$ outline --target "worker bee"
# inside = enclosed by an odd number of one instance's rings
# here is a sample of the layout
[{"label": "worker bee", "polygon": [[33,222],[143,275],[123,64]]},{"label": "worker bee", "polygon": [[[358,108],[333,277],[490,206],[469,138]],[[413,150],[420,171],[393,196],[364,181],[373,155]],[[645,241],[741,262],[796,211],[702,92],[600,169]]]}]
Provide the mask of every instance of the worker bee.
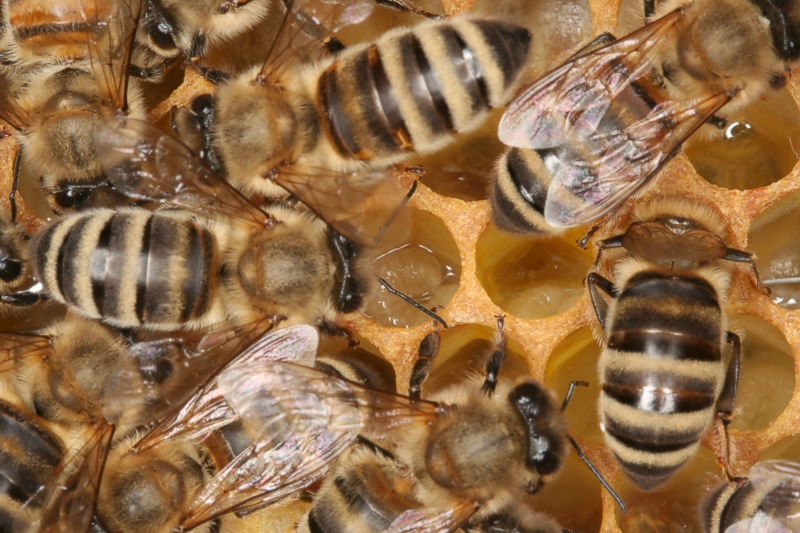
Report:
[{"label": "worker bee", "polygon": [[733,533],[786,532],[797,531],[800,527],[797,510],[800,505],[800,467],[795,462],[772,460],[758,463],[749,471],[746,479],[739,483],[724,483],[713,491],[704,505],[704,529],[706,533]]},{"label": "worker bee", "polygon": [[[57,211],[106,203],[117,199],[102,174],[93,139],[94,125],[103,117],[124,114],[140,118],[145,116],[143,99],[138,88],[129,82],[128,73],[131,45],[139,14],[140,0],[101,1],[97,0],[56,0],[44,3],[33,0],[10,2],[3,8],[4,26],[2,41],[4,58],[12,62],[0,81],[0,116],[17,130],[21,148],[17,155],[28,173],[39,178],[52,208]],[[19,179],[21,164],[15,162],[15,184]],[[11,194],[13,211],[16,184]]]},{"label": "worker bee", "polygon": [[[440,409],[437,405],[425,403],[417,404],[404,398],[367,388],[308,366],[314,363],[318,334],[312,327],[303,325],[278,330],[260,340],[261,348],[247,351],[193,397],[180,411],[164,420],[135,445],[114,449],[109,459],[98,502],[98,520],[109,533],[146,530],[156,532],[190,529],[206,525],[232,512],[244,514],[292,495],[325,475],[333,461],[362,433],[379,439],[392,428],[402,428],[421,418],[428,419]],[[212,453],[206,450],[208,438],[213,435],[224,440],[231,458],[228,462],[206,460]]]},{"label": "worker bee", "polygon": [[[628,254],[615,266],[613,283],[596,272],[590,273],[586,281],[596,315],[605,335],[606,343],[599,360],[599,373],[602,386],[599,409],[606,442],[629,477],[641,488],[649,489],[666,480],[696,452],[701,438],[717,414],[726,426],[732,414],[739,372],[741,344],[739,336],[729,330],[724,309],[732,273],[731,262],[749,264],[760,289],[753,256],[748,252],[727,247],[723,240],[724,226],[718,215],[706,206],[672,198],[660,198],[636,208],[634,220],[623,234],[601,241],[598,261],[605,250],[621,248]],[[729,343],[734,348],[729,359],[724,355],[723,349]],[[601,295],[601,291],[612,298],[610,305]]]},{"label": "worker bee", "polygon": [[[800,53],[796,35],[800,35],[800,12],[794,2],[752,2],[748,0],[669,0],[659,4],[652,21],[641,29],[597,49],[594,42],[585,54],[581,52],[522,91],[512,102],[499,124],[499,138],[511,148],[498,162],[492,194],[495,223],[505,231],[536,233],[590,223],[613,210],[648,182],[677,151],[685,140],[708,121],[722,129],[726,123],[721,113],[730,113],[749,104],[766,90],[783,86],[785,69],[796,61]],[[597,42],[614,38],[605,34]]]},{"label": "worker bee", "polygon": [[[196,343],[186,336],[133,343],[121,335],[93,321],[70,318],[38,334],[0,333],[0,383],[4,386],[11,384],[19,394],[21,404],[69,441],[69,448],[56,466],[57,474],[42,480],[34,493],[27,493],[26,507],[41,509],[20,527],[25,531],[38,531],[46,525],[58,524],[62,531],[86,531],[94,513],[94,504],[104,464],[115,430],[124,435],[132,429],[161,420],[174,412],[189,399],[252,338],[235,335],[207,337]],[[263,345],[256,341],[242,357],[258,351]]]},{"label": "worker bee", "polygon": [[263,212],[203,165],[190,150],[173,137],[144,122],[115,117],[95,126],[98,149],[107,176],[116,190],[130,198],[178,209],[151,210],[135,206],[116,210],[102,209],[70,214],[55,221],[36,235],[30,248],[38,276],[50,296],[87,316],[119,327],[164,330],[208,328],[229,320],[239,326],[267,322],[312,323],[331,328],[333,315],[358,310],[371,284],[366,253],[358,243],[373,241],[407,198],[398,173],[363,176],[342,175],[325,184],[334,190],[325,195],[321,179],[313,192],[322,195],[316,209],[328,215],[336,231],[308,212],[274,204]]},{"label": "worker bee", "polygon": [[[531,39],[529,30],[504,20],[463,16],[440,21],[428,20],[412,28],[401,28],[385,33],[375,42],[358,45],[335,54],[326,54],[322,41],[342,27],[362,21],[372,9],[373,0],[354,0],[341,4],[299,0],[293,1],[264,66],[250,70],[220,87],[213,97],[202,97],[177,122],[180,134],[205,141],[204,153],[212,153],[228,180],[247,195],[259,194],[267,197],[286,196],[284,188],[305,202],[304,191],[298,189],[295,180],[335,172],[381,168],[406,160],[413,152],[430,153],[450,143],[457,132],[468,132],[480,127],[490,109],[505,103],[516,87],[517,78],[525,63]],[[209,122],[196,117],[214,117]],[[198,135],[197,128],[209,130]]]},{"label": "worker bee", "polygon": [[419,399],[419,389],[427,376],[439,345],[437,329],[423,340],[409,381],[409,398],[397,396],[395,401],[415,405],[437,404],[440,409],[427,419],[422,418],[404,430],[390,433],[391,449],[385,449],[363,438],[341,458],[316,495],[312,509],[299,527],[299,532],[335,533],[349,531],[426,531],[451,532],[462,526],[465,531],[529,531],[561,531],[550,518],[517,510],[527,496],[535,493],[559,472],[569,443],[579,449],[567,432],[561,408],[550,391],[532,379],[512,380],[498,376],[506,352],[501,319],[499,332],[486,361],[486,373],[443,390],[425,402]]}]

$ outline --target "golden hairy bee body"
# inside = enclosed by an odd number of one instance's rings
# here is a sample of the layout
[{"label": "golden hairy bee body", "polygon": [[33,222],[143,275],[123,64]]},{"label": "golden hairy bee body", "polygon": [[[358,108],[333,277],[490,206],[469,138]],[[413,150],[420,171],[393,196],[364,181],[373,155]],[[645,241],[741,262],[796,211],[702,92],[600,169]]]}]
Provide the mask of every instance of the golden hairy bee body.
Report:
[{"label": "golden hairy bee body", "polygon": [[[561,531],[550,517],[516,509],[525,507],[524,499],[557,474],[568,447],[566,425],[553,394],[533,380],[496,379],[503,356],[505,339],[499,334],[488,360],[486,376],[476,376],[438,392],[427,399],[445,407],[445,412],[426,423],[414,423],[402,432],[390,433],[380,446],[365,439],[360,440],[339,460],[314,499],[313,508],[299,526],[300,533],[336,533],[351,532],[372,533],[417,523],[436,524],[437,531],[493,531],[492,525],[504,524],[514,532]],[[426,377],[438,347],[438,333],[432,333],[422,342],[410,383],[410,400],[419,401],[419,387]],[[538,437],[539,447],[534,452],[532,437],[532,430]]]},{"label": "golden hairy bee body", "polygon": [[[105,134],[111,159],[117,154],[125,155],[119,167],[108,166],[119,187],[132,196],[151,189],[137,181],[141,174],[129,169],[128,139],[135,142],[140,159],[159,167],[150,146],[160,145],[162,161],[178,162],[180,169],[169,168],[167,174],[150,175],[150,185],[160,191],[178,209],[154,210],[142,207],[91,210],[62,217],[38,233],[31,245],[39,278],[50,296],[89,317],[117,326],[164,330],[209,328],[231,320],[237,327],[269,322],[328,324],[336,313],[352,312],[360,307],[371,282],[362,248],[341,237],[320,220],[305,212],[276,204],[262,212],[199,163],[194,155],[174,138],[143,122],[123,120],[109,123]],[[189,205],[180,198],[191,198]]]},{"label": "golden hairy bee body", "polygon": [[27,173],[39,180],[53,209],[57,211],[106,203],[118,199],[107,186],[98,161],[93,138],[93,126],[103,117],[125,114],[143,119],[145,114],[143,96],[134,82],[129,87],[128,72],[131,45],[140,9],[140,0],[118,0],[103,2],[94,0],[33,2],[22,0],[9,3],[3,11],[5,29],[0,46],[10,65],[3,68],[0,116],[18,130],[22,162]]},{"label": "golden hairy bee body", "polygon": [[[734,263],[750,263],[757,281],[752,255],[726,246],[722,238],[724,227],[718,215],[708,207],[682,199],[660,198],[637,207],[631,223],[623,234],[601,241],[600,253],[621,248],[626,254],[614,267],[613,283],[594,271],[587,279],[591,300],[606,340],[598,366],[602,388],[599,409],[606,442],[629,477],[642,488],[649,489],[666,480],[696,452],[701,438],[716,416],[728,421],[732,413],[739,367],[741,343],[738,335],[729,331],[725,307]],[[734,347],[729,357],[722,348],[729,343]],[[601,292],[613,298],[609,304]]]},{"label": "golden hairy bee body", "polygon": [[[248,195],[286,196],[272,179],[280,185],[284,174],[320,172],[321,167],[339,172],[381,168],[403,161],[414,153],[430,153],[451,142],[456,133],[472,131],[482,124],[489,110],[506,102],[514,88],[528,52],[531,36],[527,30],[509,22],[465,16],[441,21],[426,21],[414,27],[391,30],[372,43],[360,44],[336,54],[303,63],[292,46],[302,51],[321,44],[280,46],[287,33],[298,34],[288,21],[265,64],[234,79],[193,109],[193,115],[214,116],[206,137],[209,151],[214,152],[231,183]],[[308,2],[295,2],[287,15],[287,21],[299,17]],[[198,128],[196,121],[184,120],[186,132]]]},{"label": "golden hairy bee body", "polygon": [[786,71],[800,56],[797,36],[800,32],[800,10],[796,2],[774,3],[745,0],[691,1],[671,0],[659,3],[642,28],[616,40],[611,36],[602,37],[524,90],[510,105],[499,126],[500,139],[511,148],[497,163],[492,194],[494,220],[500,228],[512,232],[527,233],[558,232],[563,228],[591,223],[609,213],[645,185],[680,148],[684,141],[697,130],[713,136],[725,128],[725,115],[746,106],[771,88],[783,87]]}]

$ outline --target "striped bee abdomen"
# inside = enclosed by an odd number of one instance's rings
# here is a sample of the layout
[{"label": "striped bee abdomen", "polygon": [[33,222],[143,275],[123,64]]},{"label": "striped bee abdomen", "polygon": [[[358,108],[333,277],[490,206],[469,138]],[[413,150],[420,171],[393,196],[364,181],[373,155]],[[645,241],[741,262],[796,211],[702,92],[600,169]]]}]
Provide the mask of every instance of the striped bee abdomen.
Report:
[{"label": "striped bee abdomen", "polygon": [[4,402],[0,402],[0,486],[0,531],[12,531],[14,519],[32,512],[30,508],[22,509],[23,505],[53,476],[65,453],[64,446],[60,439],[38,424],[30,417],[13,406]]},{"label": "striped bee abdomen", "polygon": [[546,233],[553,229],[544,219],[544,211],[548,187],[552,179],[550,172],[545,167],[537,150],[513,148],[502,155],[495,168],[495,178],[492,188],[492,211],[495,224],[502,230],[519,233]]},{"label": "striped bee abdomen", "polygon": [[497,20],[467,18],[437,21],[389,33],[370,46],[345,51],[319,78],[319,93],[328,132],[339,152],[346,157],[378,162],[401,160],[408,151],[432,151],[449,141],[451,134],[477,128],[489,109],[505,102],[525,62],[531,39],[531,32],[520,26]]},{"label": "striped bee abdomen", "polygon": [[123,209],[118,211],[102,210],[82,213],[62,218],[47,228],[34,240],[33,251],[39,276],[48,292],[53,298],[76,308],[89,317],[102,319],[121,327],[149,326],[161,329],[176,329],[186,322],[201,317],[210,307],[214,281],[213,270],[214,238],[208,230],[196,224],[188,213],[179,211],[154,213],[143,209]]},{"label": "striped bee abdomen", "polygon": [[723,319],[715,288],[703,278],[685,275],[679,276],[655,270],[644,270],[631,277],[618,297],[607,336],[608,344],[600,359],[601,394],[600,410],[607,441],[626,473],[642,488],[653,487],[668,477],[693,455],[703,434],[713,419],[716,403],[724,383],[725,369],[722,358]]}]

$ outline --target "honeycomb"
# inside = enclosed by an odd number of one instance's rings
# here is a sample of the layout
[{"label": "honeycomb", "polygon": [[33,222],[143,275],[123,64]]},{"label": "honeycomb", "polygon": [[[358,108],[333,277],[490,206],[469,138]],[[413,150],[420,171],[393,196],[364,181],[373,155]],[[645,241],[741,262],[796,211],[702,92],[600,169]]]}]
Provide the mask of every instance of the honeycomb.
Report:
[{"label": "honeycomb", "polygon": [[[699,531],[698,504],[709,487],[724,479],[718,458],[726,456],[716,430],[704,436],[701,452],[671,480],[654,492],[639,492],[623,476],[603,443],[596,409],[598,394],[596,367],[599,350],[591,329],[596,320],[582,281],[594,261],[597,241],[620,232],[633,202],[627,202],[615,219],[599,230],[586,251],[574,244],[586,231],[580,228],[559,237],[519,237],[503,234],[492,226],[486,189],[492,161],[503,148],[493,135],[501,112],[497,112],[482,130],[464,137],[440,154],[411,162],[427,170],[411,202],[413,234],[403,247],[379,250],[375,271],[429,307],[436,305],[451,328],[442,332],[442,349],[422,395],[480,367],[479,355],[494,334],[497,315],[503,315],[511,352],[502,372],[531,374],[563,396],[570,380],[582,379],[591,383],[589,389],[579,389],[565,414],[582,449],[627,502],[629,513],[623,517],[610,497],[573,453],[559,478],[530,499],[530,505],[553,515],[565,528],[586,533]],[[800,367],[800,168],[797,163],[800,146],[800,74],[790,72],[785,89],[766,96],[734,117],[722,141],[692,141],[664,169],[637,201],[662,193],[695,199],[716,209],[726,220],[730,246],[755,251],[762,276],[773,289],[770,297],[758,291],[745,271],[735,273],[727,307],[732,329],[744,335],[742,380],[731,432],[731,471],[742,476],[759,458],[800,460],[800,393],[797,386]],[[365,312],[342,317],[341,322],[360,342],[359,351],[381,358],[404,391],[420,340],[434,328],[432,321],[380,290],[370,299]],[[620,0],[530,0],[522,6],[525,13],[549,13],[554,26],[534,28],[534,59],[528,76],[532,78],[584,40],[603,32],[616,33]],[[148,94],[151,120],[164,123],[171,109],[214,87],[190,67],[171,75],[162,87]],[[249,515],[240,521],[236,531],[291,531],[310,503],[297,501]],[[43,208],[24,178],[19,220],[31,232],[43,224]],[[11,133],[0,138],[0,191],[10,187],[16,142]],[[29,328],[43,320],[39,317],[12,316],[2,328]],[[470,8],[470,0],[446,0],[444,8],[450,15]],[[371,27],[374,34],[409,17],[392,13],[384,24]],[[513,13],[521,6],[499,6]]]}]

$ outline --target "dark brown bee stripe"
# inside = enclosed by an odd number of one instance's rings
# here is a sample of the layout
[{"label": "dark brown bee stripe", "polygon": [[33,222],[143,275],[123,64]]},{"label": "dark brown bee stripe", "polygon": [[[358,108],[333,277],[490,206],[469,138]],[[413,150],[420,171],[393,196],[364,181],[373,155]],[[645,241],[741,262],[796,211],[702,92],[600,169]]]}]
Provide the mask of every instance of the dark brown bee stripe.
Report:
[{"label": "dark brown bee stripe", "polygon": [[343,100],[339,92],[339,87],[336,81],[338,61],[336,62],[320,76],[319,91],[321,104],[327,118],[326,122],[333,142],[340,153],[353,156],[359,152],[359,147],[356,143],[352,125],[348,118]]},{"label": "dark brown bee stripe", "polygon": [[310,533],[329,533],[328,530],[324,529],[321,524],[317,518],[318,509],[315,507],[309,512],[308,516],[307,521]]},{"label": "dark brown bee stripe", "polygon": [[[748,480],[731,492],[728,486],[724,485],[709,498],[707,514],[705,518],[707,532],[712,533],[722,533],[730,526],[752,515],[761,503],[752,485]],[[711,525],[715,515],[718,519],[718,529],[712,529]]]},{"label": "dark brown bee stripe", "polygon": [[115,217],[112,217],[105,225],[99,236],[98,241],[90,262],[90,274],[93,299],[97,308],[102,314],[103,304],[105,297],[105,280],[108,274],[109,247],[110,243],[113,222]]},{"label": "dark brown bee stripe", "polygon": [[[654,337],[652,343],[661,342],[676,348],[675,343],[685,343],[686,350],[705,349],[706,353],[690,354],[673,353],[672,357],[680,359],[719,360],[719,348],[722,317],[718,301],[712,287],[703,279],[688,277],[673,278],[651,271],[629,281],[617,301],[617,311],[615,315],[610,336],[624,331],[626,335],[614,337],[616,341],[630,345],[628,351],[638,351],[645,346],[636,347],[637,342],[646,342],[644,336],[627,335],[629,331],[658,332],[662,338]],[[685,340],[669,339],[664,335],[671,334],[683,336]],[[708,344],[715,345],[709,352]]]},{"label": "dark brown bee stripe", "polygon": [[383,65],[377,46],[374,45],[369,48],[369,61],[371,76],[374,86],[374,90],[377,95],[381,110],[390,131],[393,132],[393,136],[396,146],[405,150],[410,150],[412,146],[403,147],[403,140],[406,142],[410,140],[410,136],[405,121],[402,116],[396,99],[392,93],[392,89]]},{"label": "dark brown bee stripe", "polygon": [[30,497],[49,479],[50,475],[64,456],[63,444],[54,436],[39,426],[32,420],[10,405],[0,401],[0,469],[1,475],[15,483],[17,492]]},{"label": "dark brown bee stripe", "polygon": [[695,431],[680,431],[659,425],[654,428],[636,428],[621,424],[609,417],[605,418],[605,431],[625,446],[630,449],[657,454],[676,451],[690,447],[698,442],[700,437],[699,433],[704,427],[699,428]]},{"label": "dark brown bee stripe", "polygon": [[[347,479],[337,476],[334,480],[334,484],[340,497],[344,500],[350,512],[359,517],[360,521],[367,525],[370,531],[384,531],[391,525],[391,518],[384,516],[386,509],[382,508],[380,500],[376,501],[375,494],[372,494],[369,489],[357,475],[351,473]],[[374,498],[368,498],[371,494]]]},{"label": "dark brown bee stripe", "polygon": [[[431,68],[425,57],[416,35],[410,33],[399,36],[397,48],[402,66],[403,75],[407,91],[412,95],[413,99],[428,130],[435,134],[443,134],[452,131],[452,120],[443,100],[437,107],[437,97],[441,97],[441,89],[438,81],[434,82],[437,88],[436,93],[432,94],[426,82],[424,71]],[[440,106],[444,106],[446,113],[441,115]],[[421,58],[425,59],[423,63],[419,63]]]},{"label": "dark brown bee stripe", "polygon": [[183,299],[183,310],[181,316],[181,322],[204,315],[210,303],[210,288],[209,277],[212,267],[214,242],[209,232],[196,226],[192,225],[187,248],[187,254],[185,260],[186,279],[182,288]]},{"label": "dark brown bee stripe", "polygon": [[495,20],[485,19],[474,20],[473,24],[480,29],[496,63],[500,68],[504,78],[503,85],[508,88],[524,65],[527,58],[528,46],[520,46],[520,43],[529,43],[531,38],[530,32],[523,27]]},{"label": "dark brown bee stripe", "polygon": [[637,463],[626,461],[617,454],[615,456],[626,473],[633,478],[641,487],[646,489],[656,485],[661,481],[665,480],[673,474],[683,465],[685,461],[675,464],[665,464]]},{"label": "dark brown bee stripe", "polygon": [[152,237],[153,225],[155,218],[151,216],[145,224],[141,247],[138,254],[135,304],[136,310],[136,315],[140,323],[145,322],[145,304],[147,296],[148,279],[150,274],[150,264]]},{"label": "dark brown bee stripe", "polygon": [[411,43],[412,50],[422,78],[436,113],[437,117],[441,119],[442,125],[442,129],[448,131],[453,131],[454,129],[451,113],[445,98],[443,89],[441,83],[426,56],[418,39],[415,36]]},{"label": "dark brown bee stripe", "polygon": [[623,359],[618,359],[619,368],[613,369],[607,368],[603,376],[604,382],[635,386],[644,386],[648,384],[658,383],[660,387],[689,391],[702,394],[713,394],[716,389],[716,381],[712,378],[701,378],[691,375],[692,366],[679,363],[675,364],[671,372],[657,371],[649,369],[635,370],[627,368]]},{"label": "dark brown bee stripe", "polygon": [[[721,360],[721,348],[719,342],[688,336],[692,332],[683,333],[653,330],[637,330],[631,329],[619,330],[615,328],[608,338],[608,347],[621,352],[630,352],[641,353],[651,357],[674,360],[683,360],[716,362]],[[623,322],[625,318],[618,318],[618,321]]]},{"label": "dark brown bee stripe", "polygon": [[552,178],[542,163],[537,151],[512,148],[501,157],[497,164],[495,180],[492,190],[493,218],[497,226],[507,231],[522,233],[538,233],[547,232],[550,228],[544,217],[544,211],[548,185]]},{"label": "dark brown bee stripe", "polygon": [[55,22],[47,24],[20,26],[16,26],[14,32],[15,39],[23,45],[25,40],[33,40],[40,37],[47,37],[49,41],[53,36],[58,35],[57,39],[62,43],[67,38],[68,34],[75,34],[69,37],[74,43],[87,42],[91,27],[90,23],[86,21],[76,21],[74,22]]},{"label": "dark brown bee stripe", "polygon": [[490,108],[489,90],[486,84],[484,68],[476,56],[463,39],[451,26],[444,25],[438,28],[446,50],[446,55],[452,59],[453,67],[462,86],[469,96],[471,104],[471,110],[475,114]]},{"label": "dark brown bee stripe", "polygon": [[621,383],[607,382],[603,387],[603,392],[609,397],[617,402],[637,409],[644,412],[655,412],[663,414],[672,414],[698,411],[710,408],[715,404],[715,397],[713,388],[710,392],[702,392],[684,389],[674,389],[665,385],[661,385],[653,390],[646,387]]},{"label": "dark brown bee stripe", "polygon": [[82,284],[80,283],[83,273],[78,270],[82,250],[86,244],[86,240],[96,240],[97,236],[87,235],[84,229],[91,221],[91,216],[83,216],[70,230],[59,249],[58,260],[58,275],[59,289],[67,303],[81,307]]}]

